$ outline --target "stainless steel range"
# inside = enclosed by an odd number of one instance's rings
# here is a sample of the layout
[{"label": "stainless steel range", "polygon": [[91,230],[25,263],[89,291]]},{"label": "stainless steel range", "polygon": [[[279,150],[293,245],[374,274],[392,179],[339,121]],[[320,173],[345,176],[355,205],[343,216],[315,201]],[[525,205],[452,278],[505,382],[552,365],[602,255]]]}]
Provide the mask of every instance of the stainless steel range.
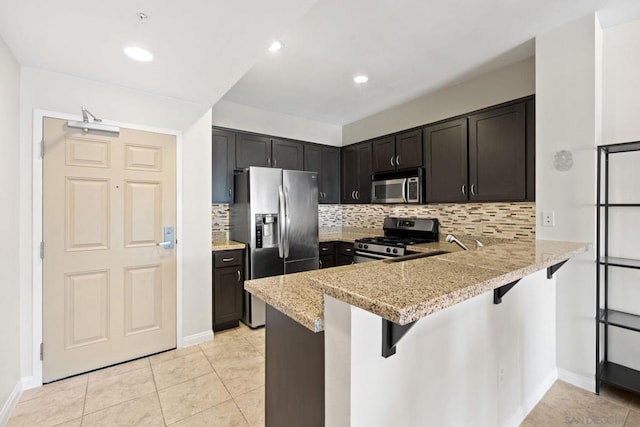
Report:
[{"label": "stainless steel range", "polygon": [[354,263],[359,263],[387,259],[409,255],[406,246],[424,243],[437,242],[439,238],[439,223],[437,218],[408,218],[386,217],[383,224],[384,236],[359,239],[354,242]]}]

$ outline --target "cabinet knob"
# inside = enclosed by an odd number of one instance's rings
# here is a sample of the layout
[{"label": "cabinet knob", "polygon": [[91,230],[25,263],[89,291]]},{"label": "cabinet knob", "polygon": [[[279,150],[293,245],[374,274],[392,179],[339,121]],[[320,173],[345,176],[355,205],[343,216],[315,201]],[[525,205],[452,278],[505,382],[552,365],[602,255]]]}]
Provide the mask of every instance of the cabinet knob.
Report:
[{"label": "cabinet knob", "polygon": [[475,186],[475,184],[471,184],[470,191],[471,189],[471,195],[476,195]]},{"label": "cabinet knob", "polygon": [[466,196],[466,184],[463,184],[461,188],[461,191],[464,196]]},{"label": "cabinet knob", "polygon": [[352,191],[351,196],[354,201],[355,199],[355,191],[356,190]]},{"label": "cabinet knob", "polygon": [[356,190],[355,192],[356,200],[359,200],[359,190]]},{"label": "cabinet knob", "polygon": [[391,156],[390,161],[391,166],[395,166],[394,163],[394,158],[395,157]]},{"label": "cabinet knob", "polygon": [[240,282],[241,280],[241,274],[239,269],[237,272],[237,281]]},{"label": "cabinet knob", "polygon": [[396,165],[399,166],[400,164],[400,156],[396,156]]}]

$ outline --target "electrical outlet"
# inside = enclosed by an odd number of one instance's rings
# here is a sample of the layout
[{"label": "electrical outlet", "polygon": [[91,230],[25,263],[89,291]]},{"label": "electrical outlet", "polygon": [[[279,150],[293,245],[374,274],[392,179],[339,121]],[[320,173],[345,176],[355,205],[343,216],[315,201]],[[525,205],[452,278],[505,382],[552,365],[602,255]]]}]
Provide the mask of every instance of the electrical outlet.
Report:
[{"label": "electrical outlet", "polygon": [[543,211],[542,214],[542,225],[547,227],[551,227],[555,226],[555,215],[553,211]]}]

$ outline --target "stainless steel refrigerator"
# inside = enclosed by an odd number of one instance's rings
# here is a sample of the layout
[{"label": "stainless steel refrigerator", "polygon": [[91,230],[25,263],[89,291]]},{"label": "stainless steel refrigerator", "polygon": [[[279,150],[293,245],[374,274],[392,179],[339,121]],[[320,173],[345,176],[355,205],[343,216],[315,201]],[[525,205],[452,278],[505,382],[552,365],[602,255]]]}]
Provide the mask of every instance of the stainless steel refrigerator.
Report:
[{"label": "stainless steel refrigerator", "polygon": [[[319,265],[318,226],[318,173],[258,167],[251,167],[235,174],[234,179],[235,192],[234,203],[230,208],[230,239],[247,244],[245,267],[247,278],[254,279],[317,269]],[[245,291],[243,306],[243,322],[249,326],[254,328],[265,324],[265,302]]]}]

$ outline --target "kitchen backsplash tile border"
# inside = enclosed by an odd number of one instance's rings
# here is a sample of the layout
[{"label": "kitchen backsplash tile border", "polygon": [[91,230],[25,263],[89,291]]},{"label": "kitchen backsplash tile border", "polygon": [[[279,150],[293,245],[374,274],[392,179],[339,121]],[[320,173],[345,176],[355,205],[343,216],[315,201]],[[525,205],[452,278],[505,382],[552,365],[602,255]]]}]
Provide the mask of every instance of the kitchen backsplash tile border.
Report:
[{"label": "kitchen backsplash tile border", "polygon": [[[324,233],[345,231],[356,232],[381,232],[382,222],[385,216],[396,216],[407,217],[414,216],[439,218],[441,223],[441,233],[491,237],[509,239],[535,240],[536,221],[535,202],[515,202],[507,203],[492,203],[408,205],[356,204],[352,205],[328,204],[319,205],[319,229]],[[212,228],[212,238],[220,239],[229,233],[229,204],[213,204],[211,208]]]}]

